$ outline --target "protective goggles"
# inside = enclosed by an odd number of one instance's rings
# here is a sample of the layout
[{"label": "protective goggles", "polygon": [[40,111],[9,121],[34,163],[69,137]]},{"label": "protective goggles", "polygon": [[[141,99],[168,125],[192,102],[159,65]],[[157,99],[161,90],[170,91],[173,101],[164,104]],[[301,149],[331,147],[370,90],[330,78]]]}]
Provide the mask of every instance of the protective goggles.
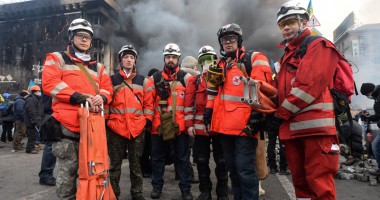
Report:
[{"label": "protective goggles", "polygon": [[307,10],[301,7],[293,7],[295,6],[288,7],[282,6],[277,14],[277,17],[281,15],[285,14],[290,10],[302,10],[306,11]]},{"label": "protective goggles", "polygon": [[87,34],[81,33],[76,33],[75,36],[79,37],[81,39],[92,40],[92,36]]},{"label": "protective goggles", "polygon": [[232,43],[237,42],[238,38],[237,36],[233,35],[229,35],[221,37],[220,41],[222,45],[223,44],[226,44],[228,41]]},{"label": "protective goggles", "polygon": [[278,23],[279,28],[282,29],[286,26],[292,26],[297,23],[298,23],[298,19],[294,18],[290,18],[292,19],[287,19],[282,21]]},{"label": "protective goggles", "polygon": [[87,27],[85,26],[91,27],[90,23],[87,21],[82,21],[78,22],[70,24],[70,27],[72,27],[80,25]]},{"label": "protective goggles", "polygon": [[214,55],[210,55],[212,54],[208,55],[204,55],[202,56],[198,59],[198,63],[203,66],[204,65],[207,63],[208,64],[213,64],[215,60],[214,57]]}]

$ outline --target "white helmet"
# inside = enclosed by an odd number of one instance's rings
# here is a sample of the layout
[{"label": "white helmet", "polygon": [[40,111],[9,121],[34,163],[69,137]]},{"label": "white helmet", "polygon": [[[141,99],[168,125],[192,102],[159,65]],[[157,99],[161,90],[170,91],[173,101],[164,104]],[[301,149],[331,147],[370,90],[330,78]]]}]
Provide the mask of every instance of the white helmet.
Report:
[{"label": "white helmet", "polygon": [[69,28],[68,29],[68,33],[70,41],[74,35],[75,32],[79,30],[83,30],[87,31],[93,35],[93,30],[91,25],[87,20],[80,18],[79,18],[72,21]]},{"label": "white helmet", "polygon": [[201,56],[206,55],[212,55],[217,56],[217,55],[214,49],[213,48],[213,47],[207,45],[202,47],[199,50],[198,60]]},{"label": "white helmet", "polygon": [[300,2],[295,0],[294,0],[284,3],[278,11],[277,16],[277,22],[278,24],[280,20],[290,15],[304,15],[306,18],[306,20],[309,20],[309,15],[307,11],[308,10],[303,7],[302,7]]},{"label": "white helmet", "polygon": [[166,45],[163,51],[163,55],[165,56],[166,55],[177,55],[179,58],[181,55],[180,49],[178,45],[174,43],[170,43]]},{"label": "white helmet", "polygon": [[130,45],[124,45],[120,50],[118,53],[118,58],[120,63],[122,59],[122,58],[127,52],[131,52],[135,57],[136,61],[137,59],[137,55],[138,55],[136,50],[133,46],[129,44]]}]

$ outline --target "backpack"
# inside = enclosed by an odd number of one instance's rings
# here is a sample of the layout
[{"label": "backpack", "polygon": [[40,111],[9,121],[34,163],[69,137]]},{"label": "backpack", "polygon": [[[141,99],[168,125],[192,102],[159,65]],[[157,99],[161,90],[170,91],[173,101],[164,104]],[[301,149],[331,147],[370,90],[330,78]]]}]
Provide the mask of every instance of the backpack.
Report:
[{"label": "backpack", "polygon": [[8,116],[10,113],[9,103],[9,99],[5,99],[5,101],[0,104],[0,109],[2,117]]},{"label": "backpack", "polygon": [[[352,118],[349,105],[351,101],[350,100],[351,95],[355,94],[356,88],[354,80],[352,68],[350,63],[346,60],[344,56],[339,50],[335,48],[336,52],[338,53],[340,58],[334,75],[333,82],[333,87],[329,89],[333,98],[334,112],[336,116],[336,120],[337,122],[337,117],[342,115],[347,114],[347,116],[351,126],[352,126]],[[324,38],[320,36],[308,36],[303,39],[301,43],[300,48],[297,52],[301,59],[306,53],[307,49],[307,45],[313,41],[319,38]],[[331,41],[325,40],[327,43]]]}]

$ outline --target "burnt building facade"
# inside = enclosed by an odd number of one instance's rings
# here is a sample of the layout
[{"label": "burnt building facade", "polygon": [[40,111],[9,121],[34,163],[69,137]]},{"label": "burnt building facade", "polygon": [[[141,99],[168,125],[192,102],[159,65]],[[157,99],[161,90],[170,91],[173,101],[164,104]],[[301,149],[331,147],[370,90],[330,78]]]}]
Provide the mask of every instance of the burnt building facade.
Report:
[{"label": "burnt building facade", "polygon": [[45,0],[31,0],[29,1],[17,1],[10,3],[0,5],[0,93],[8,92],[14,93],[27,88],[30,80],[34,80],[38,85],[40,81],[40,76],[45,57],[47,53],[57,51],[63,51],[69,43],[68,39],[67,30],[72,20],[78,18],[83,18],[87,20],[92,24],[94,31],[94,37],[92,41],[93,47],[93,54],[99,62],[103,63],[109,71],[113,67],[116,61],[115,49],[112,45],[113,32],[108,30],[110,26],[117,27],[117,18],[121,8],[115,0]]}]

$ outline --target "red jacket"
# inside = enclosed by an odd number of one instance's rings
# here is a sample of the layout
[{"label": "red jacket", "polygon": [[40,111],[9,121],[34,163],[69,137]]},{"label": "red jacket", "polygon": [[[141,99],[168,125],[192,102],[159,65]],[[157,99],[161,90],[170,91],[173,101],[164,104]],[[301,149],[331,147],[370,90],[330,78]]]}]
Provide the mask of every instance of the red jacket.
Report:
[{"label": "red jacket", "polygon": [[[246,127],[251,114],[251,107],[245,103],[241,102],[241,98],[244,97],[244,83],[238,78],[245,75],[243,73],[235,64],[228,65],[224,59],[221,59],[217,66],[226,70],[225,75],[226,73],[224,84],[219,87],[217,96],[208,95],[208,101],[206,107],[209,108],[213,108],[211,127],[211,131],[227,135],[246,136],[246,134],[241,134],[243,129]],[[244,53],[244,49],[239,49],[240,54],[235,59],[236,63],[245,60],[245,67],[249,64],[251,65],[252,69],[248,76],[256,80],[262,80],[271,83],[272,77],[271,79],[272,74],[267,57],[262,53],[253,53],[252,57]],[[258,138],[258,133],[253,136]]]},{"label": "red jacket", "polygon": [[[194,127],[197,135],[201,135],[208,136],[208,135],[204,130],[204,123],[203,116],[207,101],[206,87],[206,83],[205,74],[199,76],[193,76],[188,79],[188,83],[186,88],[185,101],[185,122],[186,128],[190,127]],[[195,87],[198,81],[198,88]]]},{"label": "red jacket", "polygon": [[42,82],[43,92],[53,98],[52,103],[53,116],[63,125],[71,131],[79,133],[80,130],[79,125],[79,115],[78,110],[80,106],[79,104],[74,104],[70,101],[72,97],[76,93],[87,95],[91,97],[96,95],[96,91],[85,74],[74,62],[82,62],[99,88],[99,94],[100,94],[107,98],[107,103],[111,102],[112,98],[112,85],[108,74],[104,66],[94,60],[88,62],[84,62],[75,57],[73,50],[68,47],[71,54],[69,58],[64,52],[56,52],[47,54],[42,75]]},{"label": "red jacket", "polygon": [[[175,118],[176,122],[179,126],[179,134],[186,131],[185,125],[184,112],[184,108],[185,94],[186,86],[188,79],[190,76],[190,74],[183,72],[185,74],[183,78],[185,85],[183,85],[180,80],[176,81],[176,86],[175,90],[176,94],[176,111]],[[154,100],[154,115],[152,123],[152,134],[158,134],[158,130],[157,129],[160,124],[161,124],[160,117],[160,106],[158,105],[158,101],[160,101],[160,97],[156,94],[156,90],[153,77],[152,75],[150,78],[149,76],[148,88],[153,90],[152,91],[152,95]],[[171,76],[167,75],[164,71],[161,71],[156,73],[161,73],[162,78],[169,82],[170,85],[172,85],[175,75],[175,74]],[[172,110],[172,93],[171,93],[168,99],[168,106],[165,111],[168,112]],[[176,72],[175,72],[177,75],[179,71],[179,66]]]},{"label": "red jacket", "polygon": [[125,84],[123,83],[127,78],[125,73],[121,68],[118,73],[111,76],[112,83],[114,87],[114,90],[117,89],[114,93],[113,101],[110,104],[105,110],[109,113],[107,124],[110,129],[116,133],[126,138],[130,139],[131,137],[134,138],[141,134],[145,126],[147,118],[152,122],[153,116],[153,98],[151,94],[151,89],[148,89],[147,85],[148,83],[148,79],[138,74],[132,79],[127,81],[132,90]]},{"label": "red jacket", "polygon": [[307,28],[301,35],[289,43],[285,49],[285,54],[280,62],[281,66],[280,70],[277,76],[277,82],[279,105],[276,115],[285,120],[280,127],[280,139],[290,139],[309,136],[320,135],[336,135],[335,118],[333,108],[333,100],[329,90],[332,86],[334,73],[339,59],[338,55],[331,43],[322,38],[315,40],[307,46],[307,51],[302,60],[299,56],[295,56],[296,52],[300,47],[303,38],[310,35],[310,32]]}]

